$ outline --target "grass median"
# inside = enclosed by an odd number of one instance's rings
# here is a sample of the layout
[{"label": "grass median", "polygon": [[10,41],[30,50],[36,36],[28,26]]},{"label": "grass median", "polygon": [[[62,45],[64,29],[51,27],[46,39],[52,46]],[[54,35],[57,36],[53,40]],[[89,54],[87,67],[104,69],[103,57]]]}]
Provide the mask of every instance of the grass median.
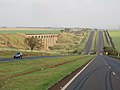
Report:
[{"label": "grass median", "polygon": [[77,48],[81,51],[83,51],[86,46],[86,44],[88,40],[90,35],[90,31],[86,32],[86,33],[83,38],[81,42],[80,43],[79,47]]},{"label": "grass median", "polygon": [[60,80],[67,75],[68,75],[75,70],[83,65],[89,61],[91,61],[89,60],[95,56],[82,55],[80,56],[70,56],[54,58],[46,59],[41,59],[28,61],[26,60],[22,61],[5,62],[0,63],[0,90],[46,90]]}]

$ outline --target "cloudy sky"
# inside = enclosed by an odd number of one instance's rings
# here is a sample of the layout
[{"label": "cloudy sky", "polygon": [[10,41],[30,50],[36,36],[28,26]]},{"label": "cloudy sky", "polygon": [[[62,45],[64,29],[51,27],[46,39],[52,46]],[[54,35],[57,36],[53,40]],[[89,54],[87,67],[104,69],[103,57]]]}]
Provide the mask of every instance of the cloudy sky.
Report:
[{"label": "cloudy sky", "polygon": [[57,26],[76,27],[88,27],[95,28],[93,27],[100,28],[113,28],[120,27],[120,0],[0,0],[0,26],[7,26],[11,27],[20,26]]}]

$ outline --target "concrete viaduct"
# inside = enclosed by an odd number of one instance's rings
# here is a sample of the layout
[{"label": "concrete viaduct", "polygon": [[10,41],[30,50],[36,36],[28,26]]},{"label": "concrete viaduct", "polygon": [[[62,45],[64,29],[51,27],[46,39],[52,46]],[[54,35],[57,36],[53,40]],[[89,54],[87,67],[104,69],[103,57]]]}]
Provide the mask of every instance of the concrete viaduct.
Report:
[{"label": "concrete viaduct", "polygon": [[57,43],[56,42],[59,38],[59,34],[26,34],[27,37],[31,37],[40,38],[42,41],[43,45],[45,49],[49,49],[49,46],[53,46]]}]

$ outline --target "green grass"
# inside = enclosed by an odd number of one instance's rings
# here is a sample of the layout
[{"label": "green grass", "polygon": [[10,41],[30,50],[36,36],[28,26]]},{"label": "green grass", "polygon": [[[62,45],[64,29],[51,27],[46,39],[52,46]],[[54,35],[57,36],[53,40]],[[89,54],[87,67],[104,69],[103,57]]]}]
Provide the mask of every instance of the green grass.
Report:
[{"label": "green grass", "polygon": [[64,50],[67,50],[68,47],[70,50],[74,50],[76,47],[77,49],[77,47],[79,44],[81,40],[81,37],[83,36],[78,36],[74,33],[67,33],[63,32],[65,33],[61,33],[59,37],[59,40],[58,40],[56,45],[58,45],[62,47],[63,47]]},{"label": "green grass", "polygon": [[82,49],[83,51],[85,47],[88,39],[90,35],[90,32],[86,32],[86,34],[83,38],[78,48],[78,49],[82,51]]},{"label": "green grass", "polygon": [[103,32],[103,36],[104,42],[104,47],[109,47],[110,46],[107,41],[105,36],[105,32]]},{"label": "green grass", "polygon": [[60,30],[0,30],[0,33],[3,34],[15,34],[19,33],[30,34],[59,34],[60,32]]},{"label": "green grass", "polygon": [[113,41],[115,45],[115,47],[120,53],[120,30],[111,30],[113,31],[109,31],[110,35],[111,36]]},{"label": "green grass", "polygon": [[[51,86],[73,71],[79,67],[80,67],[90,60],[93,56],[68,56],[66,57],[57,58],[45,59],[36,60],[26,61],[18,61],[10,62],[0,63],[0,87],[1,85],[0,90],[46,90]],[[16,74],[20,74],[26,72],[30,72],[28,71],[34,70],[41,69],[39,68],[43,68],[43,70],[34,71],[34,72],[27,74],[12,78],[2,80],[4,78],[16,75]],[[63,65],[51,68],[47,68],[45,67],[53,66],[57,65],[61,63],[70,61],[75,59],[79,59],[76,61],[70,62]]]},{"label": "green grass", "polygon": [[[24,49],[29,47],[26,45],[25,45],[24,41],[26,37],[24,34],[0,34],[0,47],[5,48],[9,48],[7,47],[11,48],[15,48]],[[8,43],[9,43],[9,44],[8,45]]]}]

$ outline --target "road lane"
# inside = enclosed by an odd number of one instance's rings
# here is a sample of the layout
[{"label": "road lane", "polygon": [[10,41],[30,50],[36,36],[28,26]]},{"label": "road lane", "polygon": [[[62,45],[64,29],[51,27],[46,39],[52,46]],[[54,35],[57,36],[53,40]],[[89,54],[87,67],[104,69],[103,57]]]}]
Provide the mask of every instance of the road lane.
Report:
[{"label": "road lane", "polygon": [[88,54],[90,51],[93,40],[94,35],[95,31],[91,31],[90,35],[85,48],[83,52],[83,54]]},{"label": "road lane", "polygon": [[83,72],[79,74],[73,82],[69,84],[69,86],[64,90],[120,90],[120,63],[119,61],[110,57],[102,55],[100,55],[101,51],[103,51],[104,44],[103,42],[103,38],[102,31],[99,31],[98,34],[98,46],[97,50],[98,54],[94,60]]},{"label": "road lane", "polygon": [[119,86],[120,80],[120,63],[117,62],[113,59],[109,57],[101,55],[98,55],[92,63],[77,77],[66,89],[67,90],[120,90],[120,84]]},{"label": "road lane", "polygon": [[24,59],[20,59],[8,58],[0,58],[0,62],[8,62],[13,61],[26,60],[33,60],[46,58],[61,58],[69,55],[64,55],[62,56],[38,56],[26,57],[22,58]]},{"label": "road lane", "polygon": [[104,45],[103,40],[103,35],[102,31],[99,31],[98,34],[98,47],[97,51],[98,53],[105,50],[103,50]]}]

